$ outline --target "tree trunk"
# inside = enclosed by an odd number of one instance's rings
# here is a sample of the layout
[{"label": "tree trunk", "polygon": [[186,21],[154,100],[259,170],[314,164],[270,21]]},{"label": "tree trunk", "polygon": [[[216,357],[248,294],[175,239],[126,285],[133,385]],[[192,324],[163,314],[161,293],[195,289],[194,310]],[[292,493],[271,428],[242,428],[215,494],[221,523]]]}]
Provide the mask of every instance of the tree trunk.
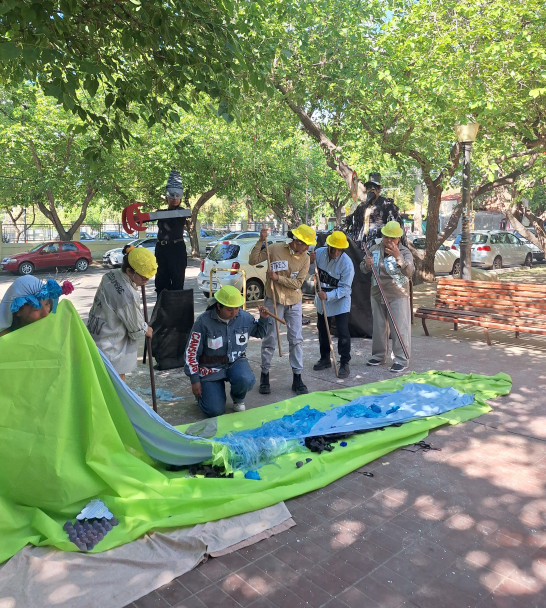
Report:
[{"label": "tree trunk", "polygon": [[[190,238],[190,242],[192,250],[191,253],[192,257],[199,257],[199,236],[196,231],[197,223],[197,217],[200,210],[206,202],[212,198],[219,190],[219,186],[201,194],[201,195],[191,210],[191,215],[188,222],[188,231]],[[189,193],[186,193],[185,201],[188,208],[189,206]]]}]

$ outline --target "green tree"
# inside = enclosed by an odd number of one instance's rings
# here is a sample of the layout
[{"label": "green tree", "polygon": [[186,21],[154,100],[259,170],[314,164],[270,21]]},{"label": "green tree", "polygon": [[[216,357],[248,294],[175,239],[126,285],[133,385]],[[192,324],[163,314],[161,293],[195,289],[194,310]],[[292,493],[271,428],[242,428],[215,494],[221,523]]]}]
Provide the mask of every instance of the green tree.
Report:
[{"label": "green tree", "polygon": [[268,68],[275,44],[268,32],[266,15],[267,3],[259,0],[249,3],[242,0],[224,0],[215,3],[180,0],[173,4],[159,0],[110,2],[102,0],[90,3],[85,0],[4,0],[0,9],[0,82],[11,89],[29,81],[38,83],[45,94],[51,96],[87,124],[98,125],[102,139],[109,144],[115,139],[126,144],[132,136],[125,119],[135,121],[142,116],[150,127],[157,122],[178,121],[179,111],[189,111],[202,92],[217,100],[217,114],[230,120],[241,91],[248,90],[249,84],[263,90],[266,84],[263,72]]},{"label": "green tree", "polygon": [[[349,187],[352,173],[349,160],[357,145],[368,152],[368,162],[380,161],[386,153],[407,169],[409,163],[420,169],[428,194],[428,215],[425,257],[419,271],[425,279],[433,278],[434,251],[457,226],[459,207],[443,233],[437,234],[441,194],[447,185],[458,178],[461,147],[455,140],[453,127],[456,122],[478,121],[482,125],[473,156],[474,197],[482,196],[517,179],[544,158],[539,154],[545,147],[544,119],[545,7],[539,0],[517,5],[505,0],[492,0],[486,7],[469,0],[440,0],[433,5],[421,2],[369,3],[340,0],[322,0],[299,3],[297,12],[287,6],[278,18],[287,38],[281,48],[290,48],[291,56],[278,52],[273,76],[276,88],[309,135],[321,146],[328,166],[337,172]],[[360,184],[358,197],[363,198],[363,190]]]},{"label": "green tree", "polygon": [[[85,159],[83,152],[90,145],[96,145],[96,139],[90,134],[83,134],[78,128],[82,124],[30,84],[9,94],[4,90],[0,91],[1,110],[0,115],[0,142],[4,151],[4,164],[7,177],[16,179],[11,181],[7,179],[0,180],[0,187],[4,208],[9,209],[13,219],[25,208],[30,208],[33,214],[39,211],[53,224],[62,240],[70,240],[85,218],[88,206],[107,181],[111,165],[104,161],[93,163]],[[70,213],[74,219],[67,230],[62,223],[66,213]]]}]

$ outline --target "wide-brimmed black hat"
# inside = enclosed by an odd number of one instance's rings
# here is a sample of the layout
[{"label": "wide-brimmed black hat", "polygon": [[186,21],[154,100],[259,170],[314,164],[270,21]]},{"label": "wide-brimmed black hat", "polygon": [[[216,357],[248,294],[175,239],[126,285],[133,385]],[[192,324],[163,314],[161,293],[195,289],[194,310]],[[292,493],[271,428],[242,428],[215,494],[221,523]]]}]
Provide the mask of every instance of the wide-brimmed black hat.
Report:
[{"label": "wide-brimmed black hat", "polygon": [[379,173],[373,172],[369,174],[369,180],[364,184],[365,188],[368,188],[373,186],[381,188],[381,174]]}]

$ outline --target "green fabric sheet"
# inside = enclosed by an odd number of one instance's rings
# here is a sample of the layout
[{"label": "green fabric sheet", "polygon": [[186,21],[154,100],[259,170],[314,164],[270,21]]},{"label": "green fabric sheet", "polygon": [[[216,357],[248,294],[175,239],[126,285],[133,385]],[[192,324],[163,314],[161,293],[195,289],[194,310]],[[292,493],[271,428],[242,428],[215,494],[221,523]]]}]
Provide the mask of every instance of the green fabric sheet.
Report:
[{"label": "green fabric sheet", "polygon": [[[441,415],[404,424],[400,427],[370,432],[349,438],[347,446],[320,455],[308,452],[287,454],[259,470],[262,481],[244,479],[243,472],[236,473],[234,479],[188,478],[185,472],[167,472],[145,454],[125,413],[94,343],[72,305],[64,300],[54,315],[0,338],[0,368],[2,387],[0,401],[0,562],[5,561],[27,544],[52,545],[66,551],[77,551],[62,528],[67,519],[72,520],[91,499],[100,498],[121,522],[92,551],[99,552],[129,542],[149,531],[192,525],[262,508],[318,488],[399,447],[419,441],[427,435],[429,429],[445,424],[455,424],[478,416],[490,410],[485,400],[510,393],[510,377],[501,373],[492,377],[441,372],[413,374],[387,381],[329,392],[313,393],[218,419],[218,437],[232,430],[252,428],[269,419],[280,417],[308,404],[319,409],[350,401],[360,395],[396,390],[408,381],[428,383],[443,387],[450,386],[475,395],[475,403]],[[310,455],[312,462],[298,469],[294,462]]]}]

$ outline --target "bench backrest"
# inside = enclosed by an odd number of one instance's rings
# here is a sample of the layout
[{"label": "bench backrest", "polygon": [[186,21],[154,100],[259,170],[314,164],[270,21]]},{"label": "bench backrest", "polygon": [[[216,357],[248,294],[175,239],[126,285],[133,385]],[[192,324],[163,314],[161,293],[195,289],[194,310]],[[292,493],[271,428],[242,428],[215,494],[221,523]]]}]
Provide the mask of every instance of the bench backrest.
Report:
[{"label": "bench backrest", "polygon": [[546,318],[546,285],[538,285],[498,281],[471,281],[441,277],[438,282],[435,307],[496,314],[503,314],[511,317]]}]

